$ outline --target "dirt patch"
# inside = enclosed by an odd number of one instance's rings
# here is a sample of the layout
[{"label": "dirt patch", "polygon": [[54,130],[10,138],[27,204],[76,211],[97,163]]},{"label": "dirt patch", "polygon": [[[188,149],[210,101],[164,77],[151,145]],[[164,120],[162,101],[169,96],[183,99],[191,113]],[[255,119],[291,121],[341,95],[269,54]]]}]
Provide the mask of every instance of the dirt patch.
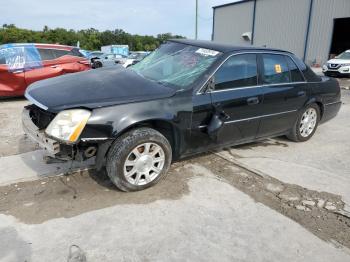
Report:
[{"label": "dirt patch", "polygon": [[156,186],[144,191],[129,193],[119,191],[110,181],[105,172],[88,171],[78,172],[68,175],[46,178],[36,181],[19,183],[7,186],[0,187],[0,213],[14,216],[25,223],[32,224],[37,224],[54,218],[65,217],[67,218],[76,216],[83,213],[116,205],[137,204],[145,204],[162,199],[178,199],[190,192],[186,180],[192,176],[182,166],[187,162],[181,162],[173,165],[167,177]]}]

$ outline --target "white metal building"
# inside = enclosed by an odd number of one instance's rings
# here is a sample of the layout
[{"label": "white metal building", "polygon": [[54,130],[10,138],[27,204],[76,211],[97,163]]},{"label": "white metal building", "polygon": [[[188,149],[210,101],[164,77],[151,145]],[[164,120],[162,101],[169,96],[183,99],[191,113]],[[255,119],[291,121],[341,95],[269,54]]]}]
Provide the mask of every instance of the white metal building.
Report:
[{"label": "white metal building", "polygon": [[292,52],[304,60],[309,64],[317,63],[322,64],[330,57],[340,53],[350,48],[350,0],[241,0],[241,1],[213,7],[213,29],[212,40],[220,42],[241,45],[248,45],[263,46],[284,49]]}]

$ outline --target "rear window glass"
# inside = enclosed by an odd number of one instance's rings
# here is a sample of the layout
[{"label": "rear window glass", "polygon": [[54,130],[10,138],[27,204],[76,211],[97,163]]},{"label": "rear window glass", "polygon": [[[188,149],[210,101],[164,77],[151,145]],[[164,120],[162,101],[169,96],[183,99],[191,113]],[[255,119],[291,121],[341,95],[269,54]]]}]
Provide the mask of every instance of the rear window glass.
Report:
[{"label": "rear window glass", "polygon": [[38,48],[39,53],[41,57],[41,60],[52,60],[56,58],[52,49],[50,49]]},{"label": "rear window glass", "polygon": [[290,77],[288,65],[284,55],[264,54],[263,55],[263,70],[264,68],[263,78],[264,84],[270,84],[289,83],[290,81]]}]

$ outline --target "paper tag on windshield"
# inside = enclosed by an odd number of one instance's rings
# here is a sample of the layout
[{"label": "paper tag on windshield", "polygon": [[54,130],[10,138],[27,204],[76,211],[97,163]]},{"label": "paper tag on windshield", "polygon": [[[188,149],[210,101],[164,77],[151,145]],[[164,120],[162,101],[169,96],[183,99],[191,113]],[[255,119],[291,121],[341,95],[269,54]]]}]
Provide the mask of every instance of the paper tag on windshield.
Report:
[{"label": "paper tag on windshield", "polygon": [[212,50],[208,49],[200,48],[195,52],[204,56],[215,56],[219,54],[219,52],[217,51]]}]

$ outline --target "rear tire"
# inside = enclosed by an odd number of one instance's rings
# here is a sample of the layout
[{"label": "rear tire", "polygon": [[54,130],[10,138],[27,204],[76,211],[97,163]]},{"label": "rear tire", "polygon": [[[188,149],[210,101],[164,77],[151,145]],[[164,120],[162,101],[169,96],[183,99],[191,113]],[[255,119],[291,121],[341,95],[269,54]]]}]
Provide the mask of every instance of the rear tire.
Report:
[{"label": "rear tire", "polygon": [[309,104],[305,109],[300,112],[298,118],[291,131],[287,136],[290,140],[297,142],[304,142],[308,140],[313,136],[317,129],[319,123],[320,117],[320,109],[318,105],[316,104]]},{"label": "rear tire", "polygon": [[143,190],[154,185],[164,178],[170,166],[172,158],[172,151],[170,143],[162,134],[155,130],[150,128],[139,128],[130,131],[118,138],[112,145],[107,156],[106,167],[107,173],[112,182],[121,190],[126,192]]},{"label": "rear tire", "polygon": [[98,61],[97,61],[93,63],[95,69],[97,69],[103,67],[102,63]]}]

